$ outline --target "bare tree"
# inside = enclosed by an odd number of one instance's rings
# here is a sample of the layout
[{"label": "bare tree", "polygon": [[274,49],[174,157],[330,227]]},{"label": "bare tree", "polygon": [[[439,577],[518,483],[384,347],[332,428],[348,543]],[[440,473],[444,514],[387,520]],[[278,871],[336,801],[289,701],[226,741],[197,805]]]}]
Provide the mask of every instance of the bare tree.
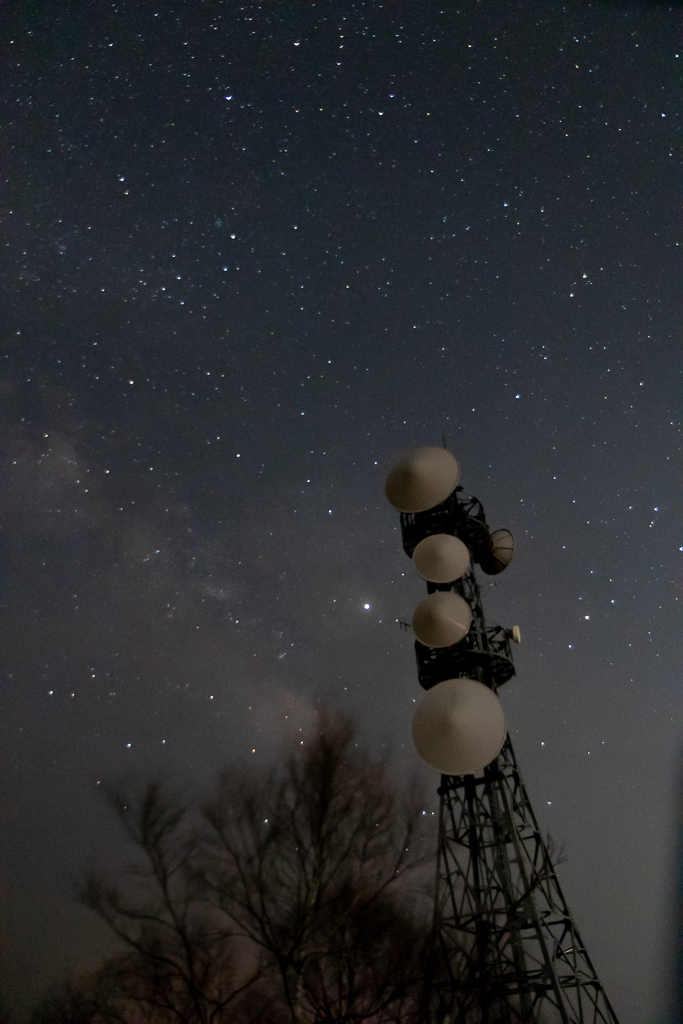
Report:
[{"label": "bare tree", "polygon": [[82,888],[81,899],[104,920],[121,941],[123,950],[97,973],[98,1000],[85,1024],[244,1024],[251,1020],[264,1024],[350,1024],[364,1020],[408,1022],[417,1013],[420,984],[420,955],[430,927],[430,900],[419,896],[420,868],[431,858],[433,842],[421,842],[421,817],[415,791],[396,792],[387,764],[371,758],[356,747],[349,719],[323,711],[314,735],[269,774],[232,770],[221,777],[215,797],[200,808],[184,807],[156,784],[149,785],[138,799],[118,791],[108,792],[110,802],[126,832],[135,857],[113,877],[93,874]]},{"label": "bare tree", "polygon": [[414,792],[399,798],[388,778],[387,766],[360,753],[353,743],[353,728],[342,716],[325,713],[314,741],[257,789],[246,773],[225,773],[217,796],[203,811],[213,830],[206,847],[205,882],[233,927],[265,955],[278,971],[282,996],[291,1024],[307,1021],[343,1022],[394,1019],[414,999],[419,965],[419,949],[427,930],[428,913],[419,917],[405,878],[426,862],[417,829],[419,812]]},{"label": "bare tree", "polygon": [[200,847],[198,819],[191,812],[166,795],[158,784],[149,785],[138,801],[115,790],[108,793],[110,802],[131,840],[136,856],[115,881],[92,874],[80,892],[82,901],[100,916],[122,942],[125,952],[109,961],[99,974],[108,982],[107,1014],[128,1021],[127,1011],[134,1007],[137,1021],[144,1012],[144,1020],[155,1024],[176,1021],[198,1024],[218,1024],[229,1019],[228,1008],[265,973],[258,959],[240,956],[239,944],[206,898],[196,864]]}]

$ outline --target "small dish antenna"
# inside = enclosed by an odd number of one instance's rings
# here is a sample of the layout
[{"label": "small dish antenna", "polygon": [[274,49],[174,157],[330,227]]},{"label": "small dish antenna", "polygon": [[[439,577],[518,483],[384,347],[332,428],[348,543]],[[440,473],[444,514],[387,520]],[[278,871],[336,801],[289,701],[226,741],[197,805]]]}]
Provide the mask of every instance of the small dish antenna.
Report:
[{"label": "small dish antenna", "polygon": [[503,571],[509,564],[514,554],[515,548],[515,542],[513,534],[508,529],[501,529],[491,533],[489,550],[482,558],[480,564],[483,571],[490,575],[495,575]]}]

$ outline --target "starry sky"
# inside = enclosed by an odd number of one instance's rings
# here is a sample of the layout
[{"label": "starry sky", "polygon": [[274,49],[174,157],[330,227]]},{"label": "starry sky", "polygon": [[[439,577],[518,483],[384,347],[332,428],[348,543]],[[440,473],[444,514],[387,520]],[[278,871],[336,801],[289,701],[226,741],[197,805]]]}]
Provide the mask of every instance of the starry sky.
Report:
[{"label": "starry sky", "polygon": [[502,577],[481,579],[488,620],[521,628],[516,677],[500,692],[515,747],[540,824],[567,850],[559,878],[621,1024],[665,1019],[673,958],[676,844],[683,758],[680,607],[683,600],[680,305],[675,214],[680,182],[674,123],[680,111],[681,8],[665,3],[562,3],[551,0],[315,0],[119,0],[7,0],[0,8],[4,121],[1,210],[5,509],[2,817],[5,993],[24,1008],[54,979],[95,964],[107,941],[96,922],[72,900],[72,881],[119,843],[98,787],[105,780],[163,775],[182,790],[203,790],[228,763],[262,764],[308,729],[320,700],[352,713],[372,749],[393,750],[401,770],[421,774],[433,795],[437,780],[412,750],[409,719],[420,695],[410,635],[400,629],[426,591],[401,549],[398,517],[382,494],[386,472],[406,447],[446,442],[461,465],[461,483],[483,501],[491,528],[508,527],[518,539],[515,560]]}]

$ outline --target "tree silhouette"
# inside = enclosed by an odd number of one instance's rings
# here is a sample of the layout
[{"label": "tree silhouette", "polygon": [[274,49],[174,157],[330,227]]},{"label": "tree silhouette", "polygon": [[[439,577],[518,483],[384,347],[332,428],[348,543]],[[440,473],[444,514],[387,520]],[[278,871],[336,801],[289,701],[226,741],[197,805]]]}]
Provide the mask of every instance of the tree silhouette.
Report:
[{"label": "tree silhouette", "polygon": [[203,809],[213,833],[208,840],[205,883],[236,930],[262,952],[279,976],[280,990],[291,1024],[306,1021],[394,1020],[400,1011],[404,1020],[419,981],[419,951],[428,927],[428,907],[420,914],[404,881],[431,856],[416,829],[421,820],[415,792],[399,798],[389,781],[386,766],[356,751],[350,722],[327,713],[317,738],[302,754],[289,757],[284,773],[274,772],[264,786],[255,791],[246,774],[225,773],[216,798]]},{"label": "tree silhouette", "polygon": [[350,721],[340,714],[323,711],[314,734],[271,772],[229,771],[222,774],[214,795],[202,805],[182,804],[153,782],[138,796],[116,789],[108,791],[109,802],[127,834],[131,857],[114,875],[92,874],[79,895],[121,941],[121,951],[79,985],[43,1004],[34,1016],[35,1024],[216,1024],[256,1021],[272,1024],[345,1024],[417,1019],[421,981],[421,958],[431,923],[431,903],[426,896],[420,869],[433,858],[434,836],[426,840],[417,790],[392,783],[388,764],[359,750]]}]

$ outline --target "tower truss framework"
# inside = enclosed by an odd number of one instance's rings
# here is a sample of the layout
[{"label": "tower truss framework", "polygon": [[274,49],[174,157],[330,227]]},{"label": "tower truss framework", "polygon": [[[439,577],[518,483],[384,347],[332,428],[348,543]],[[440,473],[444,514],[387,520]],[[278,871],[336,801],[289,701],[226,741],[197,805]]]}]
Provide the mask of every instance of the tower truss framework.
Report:
[{"label": "tower truss framework", "polygon": [[[476,775],[441,777],[434,925],[431,947],[425,969],[423,1024],[619,1024],[565,901],[548,846],[539,828],[508,737],[498,757]],[[509,630],[487,625],[473,567],[451,584],[427,583],[428,591],[455,590],[470,604],[473,622],[465,638],[447,649],[429,648],[415,641],[419,681],[426,690],[444,680],[461,676],[476,679],[495,691],[514,675]],[[482,504],[457,488],[445,502],[425,512],[400,515],[404,548],[409,557],[420,540],[434,533],[450,533],[468,545],[475,563],[485,555],[489,533]]]}]

